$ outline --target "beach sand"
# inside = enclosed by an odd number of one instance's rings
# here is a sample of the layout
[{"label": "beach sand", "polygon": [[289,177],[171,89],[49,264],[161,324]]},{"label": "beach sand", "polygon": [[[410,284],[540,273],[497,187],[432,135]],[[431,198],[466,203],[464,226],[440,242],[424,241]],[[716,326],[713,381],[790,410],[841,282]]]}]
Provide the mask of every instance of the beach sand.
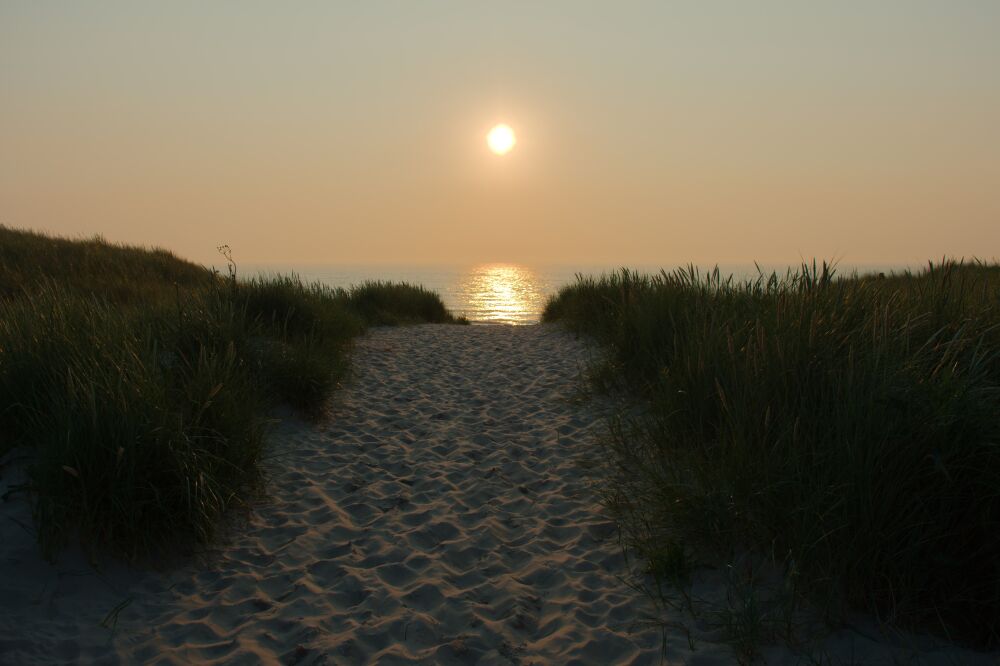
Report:
[{"label": "beach sand", "polygon": [[[354,373],[318,425],[287,419],[271,434],[267,500],[230,528],[212,551],[163,571],[137,571],[106,561],[95,571],[77,550],[67,551],[54,566],[41,559],[30,531],[30,510],[21,493],[3,503],[0,524],[0,661],[12,664],[75,662],[243,663],[614,664],[733,664],[730,647],[701,639],[692,653],[686,633],[644,623],[655,611],[649,599],[628,584],[635,579],[618,543],[616,528],[600,505],[586,463],[600,452],[594,442],[604,423],[598,406],[573,399],[589,354],[586,345],[552,326],[424,326],[376,329],[359,341],[352,359]],[[862,662],[869,642],[840,634],[831,645],[839,654]],[[800,659],[784,650],[768,650],[769,663],[797,663]],[[10,463],[4,471],[7,488],[12,481]]]}]

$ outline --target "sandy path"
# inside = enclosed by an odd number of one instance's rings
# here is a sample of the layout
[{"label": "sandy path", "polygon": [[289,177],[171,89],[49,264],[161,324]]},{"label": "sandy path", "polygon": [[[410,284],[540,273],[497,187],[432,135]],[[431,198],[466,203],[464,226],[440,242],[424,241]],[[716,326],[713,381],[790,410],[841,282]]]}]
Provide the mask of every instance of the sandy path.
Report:
[{"label": "sandy path", "polygon": [[[271,499],[221,547],[208,566],[182,568],[165,575],[107,571],[99,581],[79,563],[62,561],[56,578],[30,552],[30,540],[6,552],[8,558],[47,580],[42,591],[20,591],[28,616],[17,619],[19,630],[0,624],[0,650],[19,663],[48,659],[241,663],[573,663],[659,663],[662,637],[657,629],[634,625],[649,603],[617,578],[627,573],[612,524],[603,514],[579,469],[580,457],[594,453],[593,440],[600,419],[592,411],[570,402],[586,350],[571,337],[549,327],[423,326],[376,330],[360,342],[353,360],[355,374],[319,428],[290,422],[274,433]],[[114,632],[96,625],[116,605],[125,601]],[[681,650],[684,639],[668,640],[668,654]]]}]

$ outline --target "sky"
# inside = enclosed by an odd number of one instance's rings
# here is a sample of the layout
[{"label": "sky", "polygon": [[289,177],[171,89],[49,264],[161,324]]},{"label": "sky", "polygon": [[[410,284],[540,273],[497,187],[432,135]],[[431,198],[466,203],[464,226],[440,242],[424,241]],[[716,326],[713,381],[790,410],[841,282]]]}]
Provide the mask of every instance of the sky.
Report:
[{"label": "sky", "polygon": [[[944,256],[1000,257],[1000,3],[993,0],[926,0],[570,2],[100,2],[78,3],[0,0],[0,225],[165,247],[196,261],[218,264],[217,245],[228,244],[239,262],[430,264],[494,261],[563,264],[793,263],[813,257],[856,263],[918,263]],[[518,143],[503,157],[488,151],[485,134],[500,121],[513,127]]]}]

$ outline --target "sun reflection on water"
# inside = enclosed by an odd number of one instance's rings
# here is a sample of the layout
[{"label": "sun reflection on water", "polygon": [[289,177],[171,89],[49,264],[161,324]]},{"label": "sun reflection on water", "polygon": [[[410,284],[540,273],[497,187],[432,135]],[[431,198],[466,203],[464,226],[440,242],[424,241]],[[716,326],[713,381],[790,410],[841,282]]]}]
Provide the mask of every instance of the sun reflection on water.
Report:
[{"label": "sun reflection on water", "polygon": [[536,322],[544,304],[544,296],[537,277],[531,270],[523,266],[508,264],[488,264],[475,267],[466,275],[459,289],[466,315],[471,321],[487,323],[526,324]]}]

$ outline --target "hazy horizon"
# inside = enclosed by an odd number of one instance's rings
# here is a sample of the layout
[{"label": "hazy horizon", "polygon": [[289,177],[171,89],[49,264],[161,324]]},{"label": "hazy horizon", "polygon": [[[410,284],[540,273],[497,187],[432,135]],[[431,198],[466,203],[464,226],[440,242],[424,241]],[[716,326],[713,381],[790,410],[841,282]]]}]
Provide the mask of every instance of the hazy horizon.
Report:
[{"label": "hazy horizon", "polygon": [[[555,296],[561,288],[574,283],[580,274],[596,277],[617,271],[620,266],[496,263],[466,264],[459,263],[427,265],[372,264],[349,265],[335,263],[331,264],[237,264],[237,274],[242,277],[295,274],[307,283],[317,282],[333,287],[347,288],[371,281],[401,282],[420,285],[438,294],[449,311],[474,323],[531,324],[539,322],[549,297]],[[718,266],[722,275],[732,277],[735,282],[757,279],[761,274],[766,276],[774,272],[784,277],[790,267],[795,274],[797,268],[783,265],[763,265],[744,264]],[[848,276],[852,273],[899,272],[914,266],[894,265],[844,265],[835,266],[835,274]],[[647,273],[686,267],[650,265],[634,265],[627,268]],[[696,266],[700,273],[706,276],[715,268],[711,266]],[[215,265],[220,272],[226,273],[227,267]]]},{"label": "hazy horizon", "polygon": [[[813,257],[867,265],[911,265],[946,256],[996,258],[1000,247],[1000,4],[982,1],[808,4],[772,1],[757,3],[399,3],[211,4],[180,2],[154,6],[107,1],[86,7],[45,2],[4,2],[0,15],[0,224],[75,236],[104,235],[108,240],[161,246],[200,263],[220,265],[215,246],[227,243],[241,263],[389,265],[498,262],[566,265],[791,264]],[[500,121],[513,127],[518,142],[508,154],[497,156],[486,149],[486,132]]]}]

